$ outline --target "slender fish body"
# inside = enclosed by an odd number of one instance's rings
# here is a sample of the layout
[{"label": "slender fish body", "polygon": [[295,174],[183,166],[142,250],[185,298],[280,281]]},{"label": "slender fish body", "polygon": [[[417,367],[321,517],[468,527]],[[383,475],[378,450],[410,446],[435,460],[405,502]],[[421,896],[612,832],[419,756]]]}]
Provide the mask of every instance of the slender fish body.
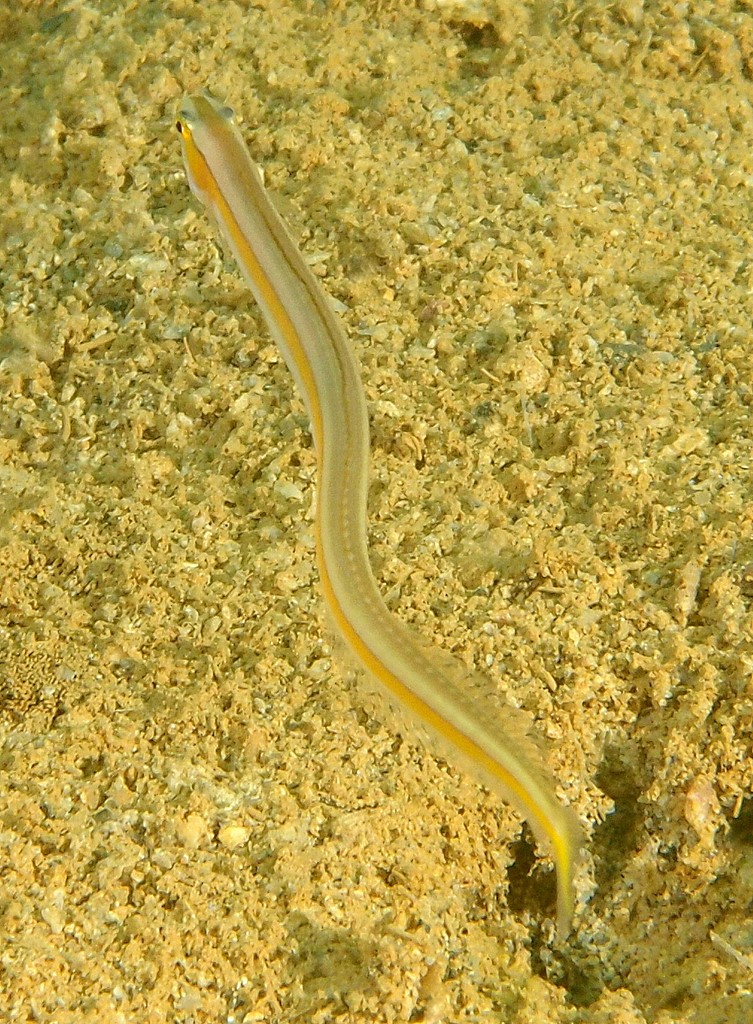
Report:
[{"label": "slender fish body", "polygon": [[424,645],[387,609],[374,580],[367,552],[367,504],[369,441],[366,401],[356,360],[336,315],[266,194],[260,175],[233,120],[231,111],[206,94],[184,99],[177,122],[189,184],[231,250],[298,385],[309,414],[318,462],[317,555],[325,599],[338,629],[361,664],[411,713],[454,749],[481,779],[513,803],[528,820],[537,838],[551,849],[558,878],[558,923],[562,933],[568,929],[574,908],[573,876],[581,835],[574,814],[559,802],[534,744],[515,723],[521,714],[510,708],[507,716],[467,686],[467,671],[450,657]]}]

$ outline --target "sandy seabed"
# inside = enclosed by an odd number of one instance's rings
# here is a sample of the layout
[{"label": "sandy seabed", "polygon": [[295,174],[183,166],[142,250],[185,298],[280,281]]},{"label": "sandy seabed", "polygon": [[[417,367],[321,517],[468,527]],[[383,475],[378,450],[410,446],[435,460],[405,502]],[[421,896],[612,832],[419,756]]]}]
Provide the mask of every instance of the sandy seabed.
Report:
[{"label": "sandy seabed", "polygon": [[[0,1020],[11,1022],[502,1022],[516,1024],[741,1024],[753,1020],[753,422],[753,4],[746,2],[317,2],[305,0],[19,3],[0,10],[4,212],[0,368]],[[578,812],[586,837],[574,928],[565,942],[553,933],[553,869],[515,813],[435,750],[354,673],[323,615],[313,551],[315,460],[302,403],[246,289],[186,185],[174,123],[181,95],[207,87],[232,105],[274,200],[338,308],[362,366],[372,425],[371,552],[389,607],[424,636],[485,673],[498,698],[531,714],[562,796]]]}]

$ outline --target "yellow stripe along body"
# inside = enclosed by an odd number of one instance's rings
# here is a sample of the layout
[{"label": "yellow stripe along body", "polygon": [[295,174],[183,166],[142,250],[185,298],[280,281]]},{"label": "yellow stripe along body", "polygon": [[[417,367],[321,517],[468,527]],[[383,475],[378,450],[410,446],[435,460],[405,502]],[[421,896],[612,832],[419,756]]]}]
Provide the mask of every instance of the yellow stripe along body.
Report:
[{"label": "yellow stripe along body", "polygon": [[517,806],[530,823],[539,841],[549,842],[558,874],[558,926],[565,932],[573,912],[573,873],[579,846],[579,830],[574,814],[560,803],[530,741],[517,730],[505,726],[497,709],[476,694],[469,694],[463,685],[464,669],[447,656],[424,646],[387,608],[377,588],[369,563],[366,538],[369,443],[366,403],[356,361],[335,313],[267,196],[260,175],[228,110],[206,94],[185,99],[177,122],[189,183],[196,196],[204,203],[233,254],[300,389],[310,418],[318,462],[317,553],[324,595],[339,630],[362,665],[410,711],[453,747],[484,780]]}]

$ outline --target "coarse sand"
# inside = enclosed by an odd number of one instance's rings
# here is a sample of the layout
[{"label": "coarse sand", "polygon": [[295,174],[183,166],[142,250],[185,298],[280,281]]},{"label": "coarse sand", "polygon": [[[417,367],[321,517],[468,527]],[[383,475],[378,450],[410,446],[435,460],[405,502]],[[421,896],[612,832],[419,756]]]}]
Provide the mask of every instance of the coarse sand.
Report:
[{"label": "coarse sand", "polygon": [[[0,382],[0,1021],[54,1024],[469,1022],[516,1024],[746,1024],[753,1019],[753,335],[753,3],[743,0],[516,3],[505,0],[213,0],[4,2],[0,11],[2,237]],[[391,609],[419,633],[485,674],[499,701],[529,712],[562,797],[579,815],[586,835],[574,929],[564,942],[553,931],[554,871],[516,814],[433,747],[355,673],[324,615],[314,557],[315,459],[302,402],[247,290],[186,185],[174,123],[181,96],[207,87],[233,107],[272,196],[341,315],[362,367],[372,426],[370,542],[375,572]]]}]

